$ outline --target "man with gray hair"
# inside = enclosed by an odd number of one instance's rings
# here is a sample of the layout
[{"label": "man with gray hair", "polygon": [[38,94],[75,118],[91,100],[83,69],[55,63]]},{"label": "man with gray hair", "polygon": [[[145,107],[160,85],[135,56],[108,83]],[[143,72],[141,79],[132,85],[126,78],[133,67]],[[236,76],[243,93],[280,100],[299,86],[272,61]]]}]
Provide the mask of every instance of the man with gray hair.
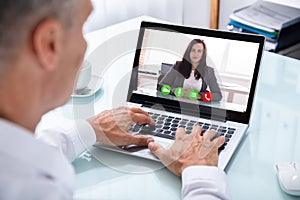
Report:
[{"label": "man with gray hair", "polygon": [[[34,132],[43,114],[67,102],[71,95],[78,70],[81,65],[86,48],[86,43],[82,34],[82,27],[92,8],[90,0],[0,0],[0,142],[0,199],[72,199],[74,184],[74,171],[69,162],[97,141],[118,146],[132,144],[149,147],[173,173],[184,176],[183,198],[226,198],[226,186],[223,182],[225,177],[224,173],[216,168],[218,157],[217,151],[224,141],[223,137],[211,140],[215,132],[209,132],[202,137],[199,133],[201,128],[195,127],[192,134],[186,135],[183,128],[177,130],[175,143],[170,149],[165,150],[153,141],[152,137],[142,136],[134,136],[128,133],[128,129],[133,123],[148,124],[155,124],[148,113],[140,109],[121,107],[103,112],[87,120],[77,121],[72,124],[66,124],[64,128],[46,130],[36,138]],[[195,174],[202,171],[201,165],[206,165],[214,176],[208,180],[195,179]],[[175,154],[181,159],[173,160]],[[199,190],[199,184],[206,191]],[[176,148],[179,144],[181,148]]]}]

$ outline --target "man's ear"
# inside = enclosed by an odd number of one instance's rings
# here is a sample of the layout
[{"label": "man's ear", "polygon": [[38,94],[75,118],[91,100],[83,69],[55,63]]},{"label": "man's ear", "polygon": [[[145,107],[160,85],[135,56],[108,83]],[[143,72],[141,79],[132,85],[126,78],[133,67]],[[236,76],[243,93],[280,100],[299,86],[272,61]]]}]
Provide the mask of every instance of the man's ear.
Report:
[{"label": "man's ear", "polygon": [[37,26],[32,35],[32,45],[34,53],[36,57],[40,64],[45,70],[50,71],[54,70],[58,64],[59,58],[62,51],[63,33],[63,29],[60,23],[57,21],[53,19],[45,19]]}]

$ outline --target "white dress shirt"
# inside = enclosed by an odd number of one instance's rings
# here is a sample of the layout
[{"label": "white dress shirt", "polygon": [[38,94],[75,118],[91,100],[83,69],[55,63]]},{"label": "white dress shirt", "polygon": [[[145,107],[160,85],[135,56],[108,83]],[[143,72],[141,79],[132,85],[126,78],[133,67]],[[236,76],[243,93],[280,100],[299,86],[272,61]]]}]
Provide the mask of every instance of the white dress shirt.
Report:
[{"label": "white dress shirt", "polygon": [[[42,133],[37,134],[38,141],[31,132],[17,125],[2,119],[0,119],[0,194],[0,199],[5,200],[28,199],[33,200],[38,199],[72,199],[74,187],[74,171],[70,162],[91,145],[95,143],[96,139],[95,134],[91,126],[85,121],[78,121],[71,123],[66,123],[58,129],[51,129],[43,130]],[[228,199],[226,187],[225,173],[221,170],[215,167],[192,166],[185,169],[182,175],[182,198],[186,200],[201,199],[209,200],[212,199]]]},{"label": "white dress shirt", "polygon": [[39,134],[39,140],[35,138],[33,133],[17,125],[2,119],[0,119],[0,182],[0,200],[36,200],[47,199],[51,200],[58,199],[72,199],[74,187],[74,171],[70,161],[85,150],[87,146],[89,146],[95,143],[95,133],[87,122],[83,121],[77,121],[76,125],[67,123],[64,129],[45,130],[42,134]]},{"label": "white dress shirt", "polygon": [[192,70],[189,78],[184,80],[183,88],[186,89],[194,89],[198,91],[200,91],[202,86],[202,78],[198,79],[200,80],[196,80],[195,76],[194,78],[194,70]]}]

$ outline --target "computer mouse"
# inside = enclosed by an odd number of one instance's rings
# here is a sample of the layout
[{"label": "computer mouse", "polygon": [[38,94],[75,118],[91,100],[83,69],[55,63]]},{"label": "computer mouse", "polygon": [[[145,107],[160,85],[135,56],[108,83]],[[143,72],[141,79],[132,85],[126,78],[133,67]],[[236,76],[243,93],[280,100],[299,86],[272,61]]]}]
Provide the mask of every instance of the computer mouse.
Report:
[{"label": "computer mouse", "polygon": [[281,163],[276,165],[277,173],[277,177],[282,190],[291,195],[300,196],[300,163],[295,163],[292,162],[288,163]]}]

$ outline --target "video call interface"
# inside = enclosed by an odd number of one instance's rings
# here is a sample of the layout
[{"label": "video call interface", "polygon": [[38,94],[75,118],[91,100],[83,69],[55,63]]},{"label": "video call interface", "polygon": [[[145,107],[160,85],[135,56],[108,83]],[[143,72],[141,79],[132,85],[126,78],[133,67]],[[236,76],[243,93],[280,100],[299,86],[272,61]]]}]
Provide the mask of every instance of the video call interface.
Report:
[{"label": "video call interface", "polygon": [[197,35],[184,34],[172,31],[145,28],[144,33],[138,67],[138,73],[137,88],[134,93],[188,103],[208,106],[241,112],[245,112],[247,107],[248,99],[259,47],[258,43]]}]

